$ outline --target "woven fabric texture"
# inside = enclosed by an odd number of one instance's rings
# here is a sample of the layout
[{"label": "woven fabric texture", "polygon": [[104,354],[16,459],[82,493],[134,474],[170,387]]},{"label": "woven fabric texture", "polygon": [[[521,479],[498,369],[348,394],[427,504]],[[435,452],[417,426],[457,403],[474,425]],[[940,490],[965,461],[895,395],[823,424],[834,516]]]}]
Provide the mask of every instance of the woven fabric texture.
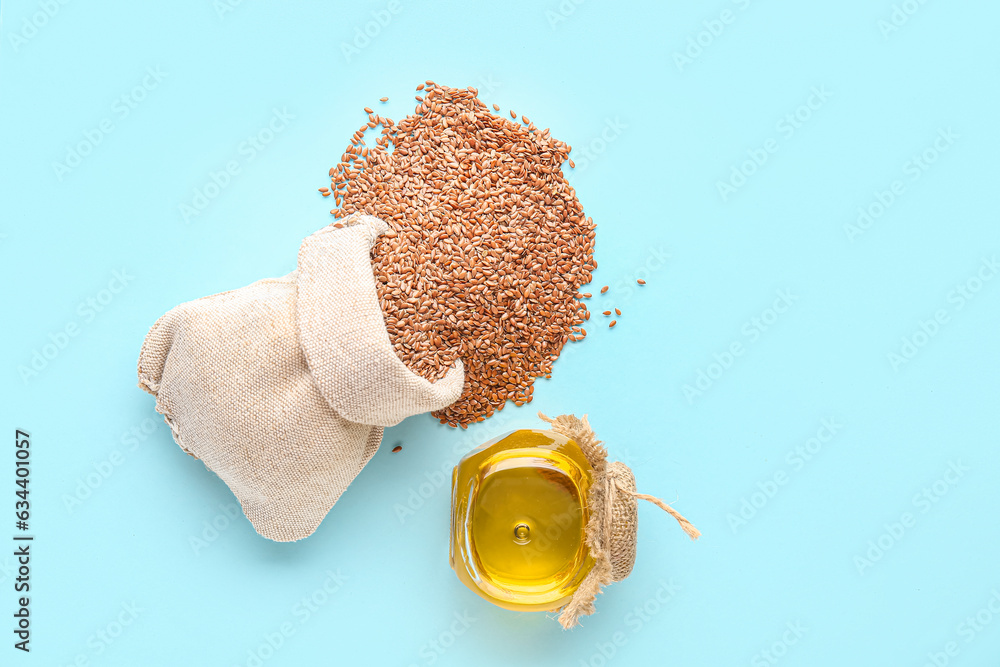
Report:
[{"label": "woven fabric texture", "polygon": [[245,287],[188,302],[169,311],[156,322],[144,340],[138,364],[139,386],[156,397],[156,410],[163,415],[181,449],[199,459],[230,487],[257,533],[276,541],[298,540],[311,534],[378,448],[384,428],[409,416],[446,407],[460,396],[465,376],[460,364],[433,385],[407,369],[392,349],[377,298],[370,258],[372,243],[388,226],[371,216],[350,216],[341,227],[327,227],[306,239],[300,247],[297,270],[282,278],[262,280]]},{"label": "woven fabric texture", "polygon": [[632,495],[636,490],[635,478],[630,468],[622,462],[612,461],[607,464],[607,473],[625,493],[616,494],[612,506],[611,532],[609,540],[609,553],[612,569],[612,581],[620,581],[626,578],[631,572],[635,562],[637,545],[638,505],[636,498]]}]

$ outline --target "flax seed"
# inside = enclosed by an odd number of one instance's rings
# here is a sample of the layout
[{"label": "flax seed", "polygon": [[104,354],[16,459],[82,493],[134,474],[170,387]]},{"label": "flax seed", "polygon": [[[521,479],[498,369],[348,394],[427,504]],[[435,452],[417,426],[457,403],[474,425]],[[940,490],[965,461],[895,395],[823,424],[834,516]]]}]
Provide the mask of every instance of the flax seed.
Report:
[{"label": "flax seed", "polygon": [[[587,331],[579,326],[590,317],[578,289],[592,280],[595,228],[562,173],[570,148],[522,118],[528,127],[494,116],[476,97],[476,89],[454,89],[427,82],[414,112],[396,124],[390,119],[368,118],[384,127],[374,146],[355,147],[331,172],[338,207],[331,212],[338,220],[357,212],[378,216],[391,227],[376,240],[371,255],[377,293],[389,336],[397,355],[412,371],[434,383],[461,359],[467,379],[460,399],[434,415],[443,423],[462,428],[491,416],[509,400],[520,406],[532,400],[532,382],[539,377],[551,377],[553,363],[566,343],[583,341]],[[367,124],[352,139],[352,145],[363,144]]]}]

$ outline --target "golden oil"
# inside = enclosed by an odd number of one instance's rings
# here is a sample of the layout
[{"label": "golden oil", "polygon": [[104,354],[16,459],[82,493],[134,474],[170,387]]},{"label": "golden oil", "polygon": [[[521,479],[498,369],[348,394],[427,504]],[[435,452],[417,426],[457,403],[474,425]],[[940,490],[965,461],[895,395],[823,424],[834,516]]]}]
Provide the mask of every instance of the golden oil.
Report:
[{"label": "golden oil", "polygon": [[550,611],[564,606],[594,564],[584,539],[589,513],[587,495],[592,479],[592,468],[575,442],[550,430],[517,430],[485,444],[462,459],[453,471],[450,562],[461,581],[482,597],[504,608],[523,611]]}]

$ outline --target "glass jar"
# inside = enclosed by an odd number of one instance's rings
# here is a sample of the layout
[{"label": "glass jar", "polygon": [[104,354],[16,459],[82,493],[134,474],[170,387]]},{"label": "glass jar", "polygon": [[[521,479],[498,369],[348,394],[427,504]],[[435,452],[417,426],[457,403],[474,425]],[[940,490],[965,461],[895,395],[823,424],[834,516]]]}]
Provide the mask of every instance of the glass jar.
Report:
[{"label": "glass jar", "polygon": [[584,537],[590,514],[587,499],[594,472],[577,443],[551,430],[517,430],[488,442],[465,456],[453,470],[450,563],[461,581],[485,599],[507,609],[523,611],[553,611],[565,605],[594,564]]}]

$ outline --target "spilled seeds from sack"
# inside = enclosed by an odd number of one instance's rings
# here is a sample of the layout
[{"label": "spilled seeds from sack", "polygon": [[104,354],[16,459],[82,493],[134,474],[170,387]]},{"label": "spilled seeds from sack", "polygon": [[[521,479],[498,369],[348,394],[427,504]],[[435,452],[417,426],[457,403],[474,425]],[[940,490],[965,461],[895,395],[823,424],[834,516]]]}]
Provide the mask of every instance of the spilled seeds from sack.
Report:
[{"label": "spilled seeds from sack", "polygon": [[[518,406],[531,401],[534,378],[549,375],[565,343],[586,337],[582,324],[590,315],[577,290],[592,280],[595,228],[561,171],[571,149],[522,115],[520,122],[492,114],[474,88],[454,89],[429,81],[419,87],[415,112],[397,123],[367,110],[369,121],[356,132],[338,164],[330,170],[332,195],[337,206],[330,212],[339,218],[359,211],[379,217],[392,227],[376,241],[372,256],[378,294],[393,347],[409,369],[434,382],[459,358],[466,368],[465,388],[457,402],[432,414],[453,427],[487,419],[510,399]],[[371,130],[381,127],[381,136],[370,146]]]}]

